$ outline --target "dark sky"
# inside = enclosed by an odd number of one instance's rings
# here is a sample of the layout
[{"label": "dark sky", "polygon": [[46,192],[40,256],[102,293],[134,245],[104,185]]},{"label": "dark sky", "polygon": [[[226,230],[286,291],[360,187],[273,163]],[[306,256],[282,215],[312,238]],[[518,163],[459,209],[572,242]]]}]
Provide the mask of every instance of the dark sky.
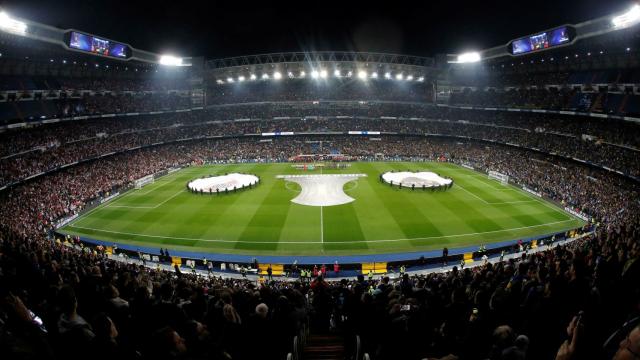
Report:
[{"label": "dark sky", "polygon": [[506,43],[510,39],[566,23],[575,23],[626,10],[635,1],[629,0],[561,0],[529,1],[517,0],[503,1],[480,0],[466,1],[416,0],[412,2],[395,0],[344,1],[300,1],[290,2],[273,0],[251,1],[164,1],[132,0],[128,1],[62,0],[0,0],[3,9],[13,15],[63,28],[74,28],[127,43],[137,48],[162,53],[171,52],[181,56],[203,56],[211,58],[284,51],[317,50],[345,50],[401,53],[424,56],[490,47]]}]

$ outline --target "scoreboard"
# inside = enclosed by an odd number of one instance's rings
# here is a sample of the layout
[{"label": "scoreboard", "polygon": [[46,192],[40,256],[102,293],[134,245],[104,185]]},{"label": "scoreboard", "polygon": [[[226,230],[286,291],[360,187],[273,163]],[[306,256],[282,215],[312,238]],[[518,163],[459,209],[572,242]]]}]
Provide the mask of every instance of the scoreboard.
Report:
[{"label": "scoreboard", "polygon": [[513,55],[521,55],[544,50],[569,44],[575,39],[575,29],[570,26],[563,26],[557,28],[511,41],[508,45],[508,52]]},{"label": "scoreboard", "polygon": [[64,44],[70,49],[78,51],[90,53],[96,55],[120,59],[128,59],[131,55],[132,51],[130,46],[125,44],[87,34],[72,30],[65,33],[64,38]]}]

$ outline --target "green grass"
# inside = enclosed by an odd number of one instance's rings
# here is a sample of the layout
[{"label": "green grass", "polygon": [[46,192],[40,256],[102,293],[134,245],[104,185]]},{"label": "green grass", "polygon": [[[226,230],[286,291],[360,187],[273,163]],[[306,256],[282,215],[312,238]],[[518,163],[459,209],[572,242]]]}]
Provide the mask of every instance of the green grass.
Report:
[{"label": "green grass", "polygon": [[[304,172],[292,168],[291,164],[232,164],[187,168],[162,178],[139,190],[132,190],[112,201],[93,210],[61,229],[62,233],[78,235],[101,240],[137,245],[185,250],[227,253],[296,255],[363,254],[431,250],[511,240],[562,231],[582,226],[584,222],[571,216],[555,206],[511,186],[504,186],[482,174],[447,163],[418,163],[378,162],[374,163],[354,163],[347,169],[322,171],[326,173],[365,173],[367,177],[345,184],[345,192],[357,200],[348,204],[321,208],[299,205],[291,202],[299,190],[298,185],[275,177],[284,174],[319,174],[320,170]],[[256,188],[221,196],[195,195],[185,190],[187,181],[207,174],[221,174],[235,171],[260,175],[262,183]],[[379,182],[379,175],[388,170],[433,171],[454,179],[455,185],[446,193],[394,188]]]}]

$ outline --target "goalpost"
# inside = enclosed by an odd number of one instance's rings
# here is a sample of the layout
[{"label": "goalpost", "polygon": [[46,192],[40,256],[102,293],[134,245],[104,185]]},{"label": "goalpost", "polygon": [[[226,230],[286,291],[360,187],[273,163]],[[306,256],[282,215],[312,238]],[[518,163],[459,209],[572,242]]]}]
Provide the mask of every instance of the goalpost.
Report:
[{"label": "goalpost", "polygon": [[493,179],[499,181],[501,184],[506,185],[507,185],[509,180],[509,176],[496,171],[489,171],[488,173],[488,177],[489,179]]},{"label": "goalpost", "polygon": [[143,186],[154,183],[154,175],[150,175],[143,177],[134,181],[135,189],[141,189]]}]

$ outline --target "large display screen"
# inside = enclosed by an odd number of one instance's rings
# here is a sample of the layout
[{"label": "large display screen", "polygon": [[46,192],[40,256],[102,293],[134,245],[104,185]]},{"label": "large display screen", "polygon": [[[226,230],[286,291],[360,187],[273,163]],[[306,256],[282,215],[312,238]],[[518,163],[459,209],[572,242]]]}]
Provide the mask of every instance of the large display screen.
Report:
[{"label": "large display screen", "polygon": [[94,36],[72,31],[68,40],[68,46],[71,48],[99,55],[124,59],[128,57],[129,53],[129,46],[119,43],[99,38]]},{"label": "large display screen", "polygon": [[570,42],[572,37],[572,29],[568,27],[561,27],[548,31],[512,41],[510,45],[510,51],[513,55],[517,55],[546,49],[565,44]]}]

